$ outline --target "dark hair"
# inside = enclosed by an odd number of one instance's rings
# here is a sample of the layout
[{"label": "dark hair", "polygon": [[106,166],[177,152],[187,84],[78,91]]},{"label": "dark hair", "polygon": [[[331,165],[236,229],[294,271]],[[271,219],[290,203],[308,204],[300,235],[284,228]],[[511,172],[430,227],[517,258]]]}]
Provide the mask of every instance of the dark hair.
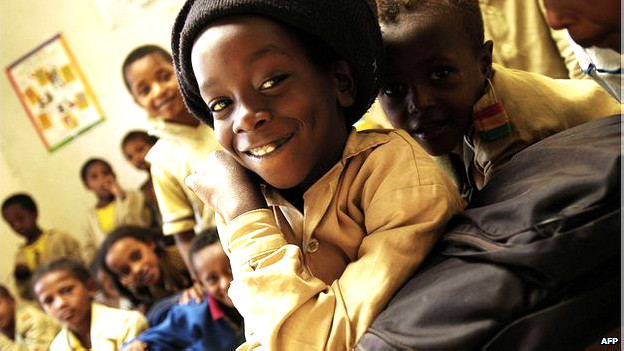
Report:
[{"label": "dark hair", "polygon": [[11,196],[5,199],[2,205],[2,211],[3,211],[10,206],[18,204],[28,211],[34,214],[38,213],[37,207],[32,197],[27,194],[23,193],[19,193]]},{"label": "dark hair", "polygon": [[32,281],[33,288],[39,280],[45,275],[57,271],[65,271],[75,278],[77,279],[87,286],[93,282],[92,278],[87,268],[82,263],[70,258],[65,257],[53,261],[39,268],[33,276]]},{"label": "dark hair", "polygon": [[6,286],[2,284],[0,284],[0,298],[4,298],[13,301],[15,301],[15,299]]},{"label": "dark hair", "polygon": [[424,13],[448,16],[450,14],[457,14],[461,19],[461,28],[475,50],[479,50],[482,46],[484,42],[484,26],[478,0],[376,0],[377,4],[379,21],[382,23],[394,23],[398,21],[399,14],[404,13],[414,13],[418,11]]},{"label": "dark hair", "polygon": [[211,227],[204,230],[194,238],[191,242],[189,252],[189,261],[192,262],[194,254],[206,247],[218,243],[220,246],[219,236],[216,227]]},{"label": "dark hair", "polygon": [[129,142],[135,140],[142,140],[147,144],[152,146],[158,141],[158,137],[149,134],[145,131],[135,130],[128,132],[124,137],[121,144],[122,148]]},{"label": "dark hair", "polygon": [[93,165],[97,163],[101,163],[108,167],[112,174],[113,172],[114,174],[112,167],[108,162],[103,159],[97,158],[91,158],[86,161],[81,168],[80,174],[82,181],[86,186],[87,182],[87,175],[89,170]]},{"label": "dark hair", "polygon": [[125,85],[128,91],[132,94],[132,91],[129,83],[126,77],[126,73],[127,67],[136,61],[146,56],[153,54],[158,54],[163,58],[168,61],[173,65],[173,59],[171,54],[163,48],[159,46],[155,45],[144,45],[134,49],[128,54],[123,63],[122,68],[122,77]]}]

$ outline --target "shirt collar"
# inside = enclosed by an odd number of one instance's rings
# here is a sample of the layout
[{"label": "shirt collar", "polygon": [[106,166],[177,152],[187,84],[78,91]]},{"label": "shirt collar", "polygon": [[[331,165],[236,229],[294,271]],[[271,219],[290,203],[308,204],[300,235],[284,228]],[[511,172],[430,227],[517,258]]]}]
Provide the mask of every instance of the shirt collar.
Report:
[{"label": "shirt collar", "polygon": [[[343,168],[349,159],[354,157],[361,153],[380,145],[388,142],[391,138],[385,133],[375,133],[372,131],[357,131],[353,128],[348,136],[342,156],[339,164],[335,165],[328,173],[333,172],[338,167]],[[266,200],[269,207],[276,206],[285,206],[294,207],[283,197],[282,197],[278,190],[266,184],[261,184],[261,190]],[[326,176],[322,176],[317,182],[321,181]],[[309,188],[314,188],[314,185]]]}]

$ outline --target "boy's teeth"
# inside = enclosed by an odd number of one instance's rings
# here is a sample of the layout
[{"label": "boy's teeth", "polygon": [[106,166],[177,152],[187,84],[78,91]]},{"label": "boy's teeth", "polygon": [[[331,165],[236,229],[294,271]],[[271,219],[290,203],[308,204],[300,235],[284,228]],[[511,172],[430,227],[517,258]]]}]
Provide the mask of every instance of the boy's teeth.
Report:
[{"label": "boy's teeth", "polygon": [[266,155],[272,152],[276,149],[276,145],[272,143],[261,147],[251,149],[248,151],[251,155],[259,157],[262,156]]}]

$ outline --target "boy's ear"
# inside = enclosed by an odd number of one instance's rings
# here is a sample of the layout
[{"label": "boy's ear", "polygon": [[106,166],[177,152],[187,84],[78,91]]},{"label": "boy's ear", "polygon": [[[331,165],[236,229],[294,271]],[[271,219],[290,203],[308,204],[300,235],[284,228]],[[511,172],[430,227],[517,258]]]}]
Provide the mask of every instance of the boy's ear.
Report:
[{"label": "boy's ear", "polygon": [[85,285],[91,298],[94,298],[97,291],[97,284],[93,278],[90,278],[86,281]]},{"label": "boy's ear", "polygon": [[485,78],[490,78],[492,67],[492,63],[493,41],[489,40],[483,44],[481,49],[480,56],[480,64],[481,72]]},{"label": "boy's ear", "polygon": [[353,105],[355,101],[355,96],[356,92],[354,79],[352,74],[350,65],[345,60],[339,60],[334,65],[333,75],[337,96],[338,102],[341,107],[349,107]]}]

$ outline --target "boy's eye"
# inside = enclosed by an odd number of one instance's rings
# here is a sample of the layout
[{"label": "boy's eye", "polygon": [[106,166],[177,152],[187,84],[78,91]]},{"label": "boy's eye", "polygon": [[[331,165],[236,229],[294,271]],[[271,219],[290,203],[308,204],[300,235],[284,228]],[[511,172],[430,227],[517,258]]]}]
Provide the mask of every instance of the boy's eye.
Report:
[{"label": "boy's eye", "polygon": [[60,291],[61,293],[66,295],[67,294],[68,294],[72,292],[74,287],[72,286],[66,286],[68,287],[63,287]]},{"label": "boy's eye", "polygon": [[131,253],[130,258],[133,262],[140,260],[142,256],[141,252],[138,250],[136,250]]},{"label": "boy's eye", "polygon": [[397,98],[405,96],[407,89],[406,85],[401,83],[391,83],[382,88],[382,93],[387,96],[390,97]]},{"label": "boy's eye", "polygon": [[135,91],[136,91],[136,95],[141,96],[145,96],[149,93],[149,89],[148,87],[143,85],[143,86],[138,87]]},{"label": "boy's eye", "polygon": [[231,100],[229,99],[221,99],[211,102],[208,106],[210,111],[214,113],[216,113],[220,112],[226,108],[231,104]]},{"label": "boy's eye", "polygon": [[437,69],[433,71],[430,77],[431,80],[438,80],[446,78],[449,74],[451,72],[447,69]]},{"label": "boy's eye", "polygon": [[284,74],[273,77],[263,82],[260,86],[260,91],[272,88],[287,78],[288,78],[288,74]]},{"label": "boy's eye", "polygon": [[121,277],[128,275],[130,272],[129,268],[124,266],[125,267],[121,267],[118,271],[118,275],[123,276]]},{"label": "boy's eye", "polygon": [[169,80],[171,77],[172,73],[167,71],[163,71],[158,75],[158,79],[162,82],[165,82]]}]

